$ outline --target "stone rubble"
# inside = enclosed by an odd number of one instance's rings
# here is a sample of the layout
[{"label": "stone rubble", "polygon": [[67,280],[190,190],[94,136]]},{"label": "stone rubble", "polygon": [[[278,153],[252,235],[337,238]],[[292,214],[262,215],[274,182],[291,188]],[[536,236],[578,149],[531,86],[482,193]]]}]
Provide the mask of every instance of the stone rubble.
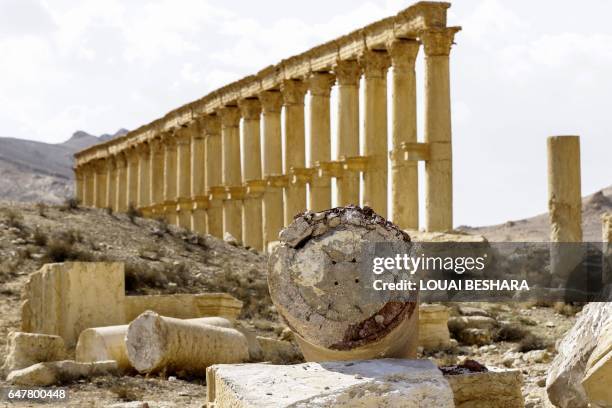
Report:
[{"label": "stone rubble", "polygon": [[28,367],[36,363],[61,360],[66,357],[66,353],[64,341],[61,337],[54,335],[37,334],[18,332],[12,332],[8,334],[6,350],[6,358],[3,365],[0,369],[0,373],[8,374],[12,371]]}]

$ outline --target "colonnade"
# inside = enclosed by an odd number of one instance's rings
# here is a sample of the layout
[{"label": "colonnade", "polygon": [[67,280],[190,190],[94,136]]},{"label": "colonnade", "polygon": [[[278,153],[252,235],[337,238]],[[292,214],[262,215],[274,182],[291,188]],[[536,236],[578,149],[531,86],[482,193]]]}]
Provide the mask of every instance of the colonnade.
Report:
[{"label": "colonnade", "polygon": [[[369,27],[363,29],[364,46],[345,57],[337,40],[334,45],[340,49],[318,69],[313,68],[318,49],[310,50],[308,68],[297,64],[299,73],[291,75],[285,67],[283,77],[265,70],[259,74],[255,91],[249,89],[251,77],[239,82],[241,92],[215,90],[213,108],[199,111],[191,104],[188,120],[169,125],[167,118],[132,136],[78,153],[75,168],[78,198],[87,206],[112,208],[124,212],[131,204],[150,217],[163,218],[172,224],[220,237],[227,232],[246,245],[260,249],[276,239],[280,229],[291,222],[295,214],[305,210],[319,211],[336,205],[365,204],[405,229],[419,229],[418,161],[425,161],[425,229],[431,231],[452,230],[452,167],[449,56],[454,36],[459,27],[445,27],[446,6],[433,5],[442,3],[418,3],[403,14],[396,16],[392,28],[383,32],[386,38],[372,46],[367,46]],[[424,133],[421,143],[417,136],[417,88],[415,61],[421,47],[424,53]],[[409,36],[397,37],[399,17],[413,21],[432,21],[431,27],[420,28]],[[335,148],[338,157],[332,157],[331,110],[337,111]],[[332,107],[330,95],[333,86],[337,86],[337,104]],[[387,186],[391,188],[392,214],[388,213]],[[306,133],[305,100],[308,104],[309,138]],[[387,95],[387,80],[390,69],[392,95]],[[271,74],[275,79],[266,87],[266,80]],[[308,162],[305,154],[308,141],[310,154]],[[392,113],[389,127],[388,104]],[[360,99],[360,85],[365,89]],[[392,134],[388,145],[388,128]]]}]

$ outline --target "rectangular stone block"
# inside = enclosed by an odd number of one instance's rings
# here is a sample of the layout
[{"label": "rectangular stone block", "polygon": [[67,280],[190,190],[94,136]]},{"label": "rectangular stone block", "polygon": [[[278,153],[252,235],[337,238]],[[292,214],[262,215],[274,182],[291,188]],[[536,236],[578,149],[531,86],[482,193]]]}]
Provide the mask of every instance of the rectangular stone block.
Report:
[{"label": "rectangular stone block", "polygon": [[450,335],[448,327],[449,311],[446,306],[434,304],[421,304],[419,307],[419,338],[418,345],[425,350],[440,350],[447,349],[450,345]]},{"label": "rectangular stone block", "polygon": [[183,294],[161,295],[129,296],[125,296],[125,323],[129,323],[146,310],[150,310],[164,316],[185,319],[213,316],[217,316],[226,318],[230,320],[235,320],[240,313],[242,306],[242,302],[230,295],[225,293],[202,293],[200,294]]},{"label": "rectangular stone block", "polygon": [[38,271],[31,274],[24,290],[24,301],[22,305],[22,331],[27,332],[57,335],[63,338],[68,347],[74,346],[81,331],[88,328],[121,324],[125,321],[124,305],[125,291],[124,265],[120,263],[94,262],[70,262],[62,263],[46,264]]},{"label": "rectangular stone block", "polygon": [[507,370],[489,369],[489,371],[481,372],[472,372],[445,376],[453,391],[455,408],[520,408],[524,407],[524,401],[521,390],[522,384],[522,375],[520,371],[516,370]]},{"label": "rectangular stone block", "polygon": [[207,407],[212,408],[261,408],[302,407],[306,408],[327,407],[395,407],[399,408],[432,407],[442,408],[453,407],[452,391],[439,369],[430,360],[379,359],[371,360],[313,363],[290,365],[248,364],[226,364],[209,367],[207,371]]}]

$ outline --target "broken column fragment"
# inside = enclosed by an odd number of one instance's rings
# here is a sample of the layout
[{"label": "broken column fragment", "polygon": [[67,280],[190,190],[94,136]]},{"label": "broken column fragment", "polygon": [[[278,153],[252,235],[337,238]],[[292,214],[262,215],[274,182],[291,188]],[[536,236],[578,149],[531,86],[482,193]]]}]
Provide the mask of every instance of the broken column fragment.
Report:
[{"label": "broken column fragment", "polygon": [[12,371],[7,378],[7,382],[13,384],[29,386],[43,386],[58,385],[64,383],[68,383],[83,378],[89,378],[98,376],[115,375],[118,373],[116,361],[105,361],[90,363],[80,363],[70,360],[64,360],[62,361],[44,362],[38,363],[23,369]]},{"label": "broken column fragment", "polygon": [[[125,370],[131,367],[128,357],[126,343],[126,337],[129,325],[119,325],[86,329],[80,334],[76,348],[76,360],[79,362],[90,362],[111,360],[115,360],[120,370]],[[206,324],[221,327],[232,328],[233,326],[229,320],[219,317],[203,317],[205,318],[190,319],[185,321],[200,324]]]},{"label": "broken column fragment", "polygon": [[416,291],[400,299],[389,299],[376,295],[366,281],[371,278],[370,250],[375,243],[390,243],[400,250],[408,252],[411,248],[410,239],[407,234],[366,207],[349,206],[336,208],[318,213],[309,212],[298,215],[291,224],[280,233],[280,244],[270,256],[268,268],[268,280],[271,296],[277,310],[291,329],[307,361],[362,359],[388,357],[415,357],[418,338],[418,315]]},{"label": "broken column fragment", "polygon": [[154,312],[148,311],[142,314],[129,325],[126,339],[127,353],[130,364],[138,371],[142,373],[153,373],[163,369],[169,372],[184,373],[194,375],[205,375],[205,368],[213,364],[236,363],[249,361],[249,350],[246,338],[238,330],[185,320],[161,316]]},{"label": "broken column fragment", "polygon": [[55,361],[65,358],[66,351],[63,339],[59,336],[53,335],[38,334],[19,332],[9,332],[6,353],[6,358],[4,364],[0,369],[0,372],[7,374],[12,371],[24,368],[40,362]]}]

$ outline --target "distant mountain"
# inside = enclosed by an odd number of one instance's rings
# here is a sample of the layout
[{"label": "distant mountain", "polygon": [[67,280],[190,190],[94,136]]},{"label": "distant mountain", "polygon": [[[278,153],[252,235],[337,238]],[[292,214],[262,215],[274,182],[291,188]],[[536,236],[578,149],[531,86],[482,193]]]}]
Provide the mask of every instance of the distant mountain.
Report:
[{"label": "distant mountain", "polygon": [[[522,242],[547,242],[550,238],[550,224],[547,212],[533,217],[520,220],[511,221],[501,224],[489,226],[477,227],[462,226],[457,229],[472,234],[481,234],[491,241],[503,242],[507,241]],[[612,185],[593,194],[583,197],[582,208],[583,240],[586,242],[599,242],[602,238],[602,229],[601,216],[605,213],[612,213]]]},{"label": "distant mountain", "polygon": [[73,195],[73,157],[74,153],[91,146],[126,134],[127,129],[120,129],[113,134],[106,134],[95,136],[83,131],[77,131],[64,143],[53,144],[6,137],[0,137],[0,200],[24,202],[40,201],[53,202],[61,202],[65,197]]}]

